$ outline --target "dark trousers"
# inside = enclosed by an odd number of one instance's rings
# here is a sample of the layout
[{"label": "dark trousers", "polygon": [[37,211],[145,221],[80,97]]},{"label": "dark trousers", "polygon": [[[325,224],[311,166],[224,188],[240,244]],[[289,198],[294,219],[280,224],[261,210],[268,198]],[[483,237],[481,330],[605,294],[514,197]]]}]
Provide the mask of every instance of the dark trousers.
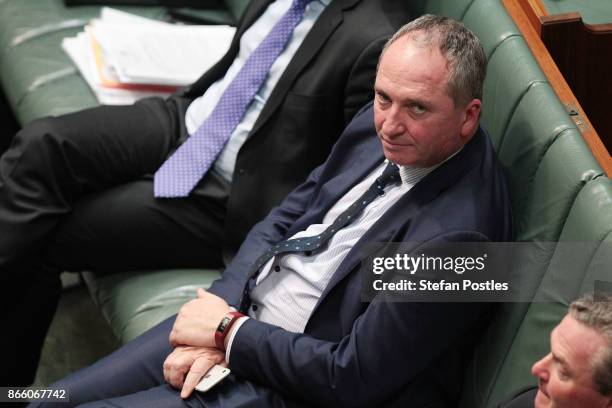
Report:
[{"label": "dark trousers", "polygon": [[181,98],[162,99],[150,98],[127,107],[99,107],[55,118],[45,118],[29,124],[16,135],[10,148],[0,159],[0,322],[3,332],[0,337],[3,367],[0,373],[0,385],[26,385],[32,382],[42,343],[55,309],[61,288],[59,277],[61,271],[91,270],[108,273],[139,269],[177,267],[221,267],[221,249],[229,185],[211,171],[199,184],[188,199],[154,199],[152,188],[152,175],[186,136],[184,117],[188,102]]},{"label": "dark trousers", "polygon": [[4,91],[0,85],[0,120],[2,123],[3,134],[0,134],[0,154],[2,154],[8,147],[13,136],[17,131],[20,127],[12,111],[5,95]]},{"label": "dark trousers", "polygon": [[77,406],[89,408],[115,407],[152,408],[199,407],[218,408],[259,407],[265,408],[276,407],[303,407],[304,405],[286,399],[279,393],[250,381],[238,378],[232,374],[211,390],[205,393],[194,392],[188,400],[181,400],[179,391],[166,384],[163,378],[163,362],[171,350],[168,342],[169,334],[175,318],[172,317],[88,368],[78,371],[49,387],[54,389],[67,390],[71,403],[43,403],[33,404],[29,407],[50,407],[65,408]]}]

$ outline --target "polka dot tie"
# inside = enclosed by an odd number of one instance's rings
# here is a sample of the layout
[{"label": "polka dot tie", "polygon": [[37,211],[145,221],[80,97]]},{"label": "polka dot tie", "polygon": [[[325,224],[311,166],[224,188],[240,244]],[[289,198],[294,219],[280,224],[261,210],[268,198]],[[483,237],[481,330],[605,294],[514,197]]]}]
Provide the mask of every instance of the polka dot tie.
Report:
[{"label": "polka dot tie", "polygon": [[312,237],[296,238],[282,241],[268,249],[263,255],[259,257],[251,267],[250,274],[252,276],[256,275],[260,268],[272,257],[283,253],[316,251],[325,245],[337,231],[343,228],[357,218],[362,211],[373,201],[379,196],[384,195],[384,188],[389,185],[401,182],[398,166],[390,162],[386,167],[383,172],[362,196],[361,196],[336,218],[333,223],[320,234]]},{"label": "polka dot tie", "polygon": [[162,165],[154,175],[154,197],[186,197],[208,170],[227,142],[230,136],[242,118],[252,100],[265,79],[270,68],[289,40],[295,28],[301,20],[306,6],[311,0],[294,0],[289,9],[281,18],[262,42],[250,55],[242,68],[223,93],[219,101],[209,116],[191,136]]}]

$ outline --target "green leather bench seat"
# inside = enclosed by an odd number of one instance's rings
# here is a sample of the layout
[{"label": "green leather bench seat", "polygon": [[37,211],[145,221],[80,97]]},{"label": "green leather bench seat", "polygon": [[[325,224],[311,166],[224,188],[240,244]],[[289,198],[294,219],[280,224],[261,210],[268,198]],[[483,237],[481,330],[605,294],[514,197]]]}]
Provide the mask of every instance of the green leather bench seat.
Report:
[{"label": "green leather bench seat", "polygon": [[[543,266],[530,277],[529,294],[538,302],[501,304],[478,345],[464,380],[463,408],[493,407],[520,386],[536,383],[530,372],[531,364],[547,352],[549,332],[565,313],[569,302],[580,292],[592,289],[594,280],[612,280],[612,271],[597,277],[595,271],[602,271],[601,265],[609,264],[612,269],[612,182],[604,174],[536,62],[522,36],[499,0],[406,0],[407,7],[416,15],[425,13],[442,14],[460,19],[481,38],[490,62],[484,89],[482,121],[490,133],[507,176],[513,206],[517,240],[529,242],[562,242],[539,253]],[[91,293],[122,342],[128,341],[158,322],[174,314],[183,303],[195,296],[195,287],[206,287],[220,274],[217,270],[164,270],[129,272],[105,276],[85,275]],[[29,91],[33,77],[15,74],[20,68],[14,65],[16,61],[51,57],[45,72],[41,64],[37,75],[71,68],[65,57],[42,49],[38,58],[34,53],[21,57],[6,48],[8,35],[4,25],[0,25],[0,73],[4,84],[15,79],[20,84],[8,92],[10,101],[22,122],[51,113],[55,114],[87,106],[86,89],[77,74],[67,74]],[[39,104],[34,95],[56,85],[55,92],[45,96],[58,99],[55,106]],[[570,253],[563,244],[576,241],[590,243],[593,250]],[[559,276],[557,267],[571,261],[576,273],[569,276]],[[548,283],[555,280],[564,282],[563,292],[551,292]],[[61,37],[80,30],[76,28],[56,33],[53,41],[58,44]],[[54,6],[59,14],[69,17],[67,10],[61,10],[57,0]],[[0,15],[10,2],[0,0]],[[228,0],[228,7],[240,7]],[[3,56],[12,53],[10,61]]]},{"label": "green leather bench seat", "polygon": [[[497,1],[475,0],[465,14],[464,23],[479,35],[487,49],[491,49],[487,79],[485,83],[482,122],[490,132],[506,174],[511,195],[517,236],[517,241],[553,242],[564,239],[561,234],[569,214],[574,207],[579,195],[584,202],[595,198],[589,194],[591,183],[608,183],[608,207],[612,206],[609,181],[593,157],[575,126],[556,96],[521,35],[501,4]],[[537,382],[528,370],[534,362],[546,353],[548,346],[548,333],[564,314],[576,291],[553,315],[549,315],[549,324],[540,326],[534,322],[543,317],[528,303],[501,304],[475,352],[471,366],[466,374],[462,407],[493,407],[519,387]],[[537,296],[539,287],[554,273],[554,266],[547,266],[530,277],[530,295]],[[539,347],[524,348],[516,346],[517,332],[535,324],[540,329],[524,334]],[[591,218],[592,223],[602,222],[600,228],[612,230],[612,223],[598,212],[583,215]],[[556,256],[544,249],[540,255],[545,265]],[[580,280],[587,273],[586,269],[576,269],[575,279]],[[601,236],[594,234],[585,238],[592,241],[602,240]]]},{"label": "green leather bench seat", "polygon": [[129,272],[101,277],[91,273],[83,273],[84,277],[92,295],[120,341],[124,343],[136,337],[151,327],[153,323],[162,321],[176,313],[180,306],[194,298],[197,287],[208,287],[213,281],[219,277],[219,272],[214,270],[180,269],[137,272]]},{"label": "green leather bench seat", "polygon": [[[612,181],[606,177],[600,177],[586,183],[581,189],[574,201],[563,227],[557,249],[554,253],[549,267],[537,292],[535,301],[529,305],[513,337],[511,346],[502,360],[491,388],[487,406],[492,406],[512,390],[537,383],[530,373],[532,363],[549,352],[548,336],[550,332],[564,316],[571,301],[584,292],[593,290],[594,282],[598,280],[610,282],[612,278]],[[561,265],[569,264],[575,267],[576,274],[560,276]],[[550,287],[560,287],[549,283],[555,280],[562,285],[562,290],[551,292]],[[578,244],[580,251],[574,250]]]},{"label": "green leather bench seat", "polygon": [[[477,12],[471,9],[484,2],[474,1],[465,16],[464,23],[481,37],[498,38],[489,57],[488,77],[485,83],[482,122],[489,131],[498,151],[499,158],[506,171],[512,202],[518,241],[553,242],[567,239],[562,234],[570,221],[568,215],[577,205],[579,195],[582,203],[597,199],[589,193],[593,184],[607,184],[608,194],[600,198],[609,209],[612,204],[612,192],[609,181],[594,158],[531,54],[526,43],[499,2],[486,1],[486,6]],[[534,362],[546,353],[548,346],[548,333],[566,312],[568,303],[579,293],[576,289],[564,302],[555,315],[549,315],[549,323],[524,336],[540,346],[528,349],[516,346],[517,333],[542,317],[534,307],[539,303],[514,303],[501,305],[476,350],[465,380],[462,407],[493,407],[519,387],[537,382],[528,370]],[[539,289],[555,272],[554,262],[556,254],[545,245],[539,259],[548,266],[530,273],[530,296],[539,297]],[[589,223],[601,223],[600,228],[611,232],[612,220],[596,211],[579,215],[589,218]],[[574,279],[582,281],[588,272],[586,268],[576,268]],[[599,242],[602,238],[601,233],[584,236],[587,241]],[[468,18],[472,13],[479,18]],[[504,37],[499,32],[508,32]]]},{"label": "green leather bench seat", "polygon": [[[99,15],[100,7],[92,6],[64,7],[63,0],[21,0],[0,2],[0,77],[4,91],[16,117],[22,125],[34,119],[50,115],[58,115],[98,105],[92,92],[60,45],[63,38],[70,37],[83,30],[83,26],[91,19]],[[224,23],[236,23],[246,4],[246,0],[226,0],[226,10],[198,10],[193,12],[202,18]],[[156,19],[166,19],[168,15],[166,9],[158,7],[117,7],[121,10]]]}]

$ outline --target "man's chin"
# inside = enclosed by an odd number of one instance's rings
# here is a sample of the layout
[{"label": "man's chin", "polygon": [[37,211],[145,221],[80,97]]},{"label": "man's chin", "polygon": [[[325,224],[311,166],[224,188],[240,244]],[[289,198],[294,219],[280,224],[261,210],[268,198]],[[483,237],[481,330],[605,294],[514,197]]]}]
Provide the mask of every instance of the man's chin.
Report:
[{"label": "man's chin", "polygon": [[543,393],[541,389],[538,389],[538,390],[534,403],[534,408],[546,408],[550,406],[550,399]]},{"label": "man's chin", "polygon": [[406,149],[394,148],[390,148],[384,147],[384,154],[387,159],[392,162],[399,165],[410,166],[414,166],[416,161],[412,158],[412,154]]}]

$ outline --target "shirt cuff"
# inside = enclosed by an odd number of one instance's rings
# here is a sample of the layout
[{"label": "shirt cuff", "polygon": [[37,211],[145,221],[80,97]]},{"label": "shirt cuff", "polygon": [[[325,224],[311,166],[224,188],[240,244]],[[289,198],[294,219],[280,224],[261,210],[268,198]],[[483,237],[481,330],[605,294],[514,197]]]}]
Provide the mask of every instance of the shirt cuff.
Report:
[{"label": "shirt cuff", "polygon": [[245,321],[249,319],[249,317],[247,316],[243,316],[238,319],[234,324],[232,328],[232,332],[230,335],[225,355],[225,360],[229,365],[230,357],[230,353],[233,341],[236,334],[241,326]]}]

